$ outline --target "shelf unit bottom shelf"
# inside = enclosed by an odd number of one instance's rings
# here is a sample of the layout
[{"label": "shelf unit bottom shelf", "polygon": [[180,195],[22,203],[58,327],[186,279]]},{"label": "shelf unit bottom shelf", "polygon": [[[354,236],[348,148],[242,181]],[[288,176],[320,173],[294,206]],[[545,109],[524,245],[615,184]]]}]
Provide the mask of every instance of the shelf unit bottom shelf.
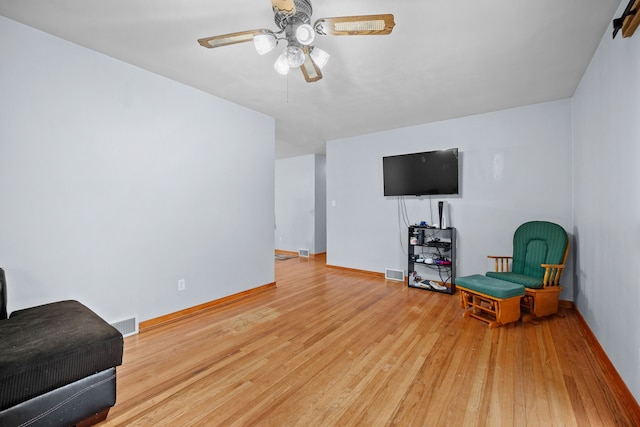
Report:
[{"label": "shelf unit bottom shelf", "polygon": [[446,287],[447,288],[442,290],[433,288],[425,284],[423,286],[423,284],[419,282],[421,284],[408,284],[408,287],[436,292],[449,294],[453,294],[455,291],[450,284],[445,283],[440,281],[434,281],[439,284]]}]

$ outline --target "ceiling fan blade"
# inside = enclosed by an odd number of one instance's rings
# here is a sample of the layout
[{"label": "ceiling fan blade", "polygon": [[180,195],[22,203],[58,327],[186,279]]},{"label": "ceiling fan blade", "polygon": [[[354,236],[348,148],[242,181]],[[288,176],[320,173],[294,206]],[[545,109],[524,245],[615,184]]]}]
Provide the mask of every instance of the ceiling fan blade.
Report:
[{"label": "ceiling fan blade", "polygon": [[296,10],[294,0],[272,0],[272,6],[275,11],[289,15],[293,15]]},{"label": "ceiling fan blade", "polygon": [[320,69],[311,57],[308,46],[304,46],[303,50],[305,55],[305,60],[300,68],[307,82],[315,82],[319,80],[323,77]]},{"label": "ceiling fan blade", "polygon": [[267,34],[274,35],[273,31],[266,29],[255,29],[257,30],[252,30],[233,33],[198,39],[198,43],[202,46],[208,48],[215,48],[240,43],[249,42],[253,40],[254,36],[262,34]]},{"label": "ceiling fan blade", "polygon": [[395,25],[393,14],[381,14],[377,15],[351,16],[328,18],[322,18],[316,21],[314,25],[315,31],[321,35],[386,35],[391,33]]}]

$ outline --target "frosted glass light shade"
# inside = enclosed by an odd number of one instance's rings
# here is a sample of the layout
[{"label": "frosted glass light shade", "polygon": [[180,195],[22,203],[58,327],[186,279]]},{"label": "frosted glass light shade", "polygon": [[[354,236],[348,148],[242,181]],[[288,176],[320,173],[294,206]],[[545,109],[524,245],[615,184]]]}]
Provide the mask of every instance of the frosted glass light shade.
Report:
[{"label": "frosted glass light shade", "polygon": [[308,24],[301,24],[296,30],[296,40],[303,45],[309,45],[314,42],[315,36],[315,32],[312,27]]},{"label": "frosted glass light shade", "polygon": [[287,64],[290,68],[295,68],[301,66],[304,62],[305,56],[303,51],[300,47],[294,46],[288,46],[285,50],[284,54],[286,58]]},{"label": "frosted glass light shade", "polygon": [[288,74],[290,68],[287,62],[286,54],[284,51],[278,58],[274,64],[274,68],[279,74],[286,75]]},{"label": "frosted glass light shade", "polygon": [[325,51],[319,48],[315,47],[311,50],[310,55],[311,57],[317,66],[321,69],[326,65],[329,59],[330,55]]},{"label": "frosted glass light shade", "polygon": [[277,41],[274,35],[270,34],[257,34],[253,39],[254,45],[258,54],[263,55],[273,50],[277,46]]}]

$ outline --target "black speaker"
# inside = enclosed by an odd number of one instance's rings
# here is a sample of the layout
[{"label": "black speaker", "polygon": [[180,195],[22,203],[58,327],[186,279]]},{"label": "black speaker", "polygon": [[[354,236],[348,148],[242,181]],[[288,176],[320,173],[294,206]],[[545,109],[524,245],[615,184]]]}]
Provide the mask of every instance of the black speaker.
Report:
[{"label": "black speaker", "polygon": [[443,227],[443,201],[439,201],[438,203],[439,219],[439,228],[442,229]]}]

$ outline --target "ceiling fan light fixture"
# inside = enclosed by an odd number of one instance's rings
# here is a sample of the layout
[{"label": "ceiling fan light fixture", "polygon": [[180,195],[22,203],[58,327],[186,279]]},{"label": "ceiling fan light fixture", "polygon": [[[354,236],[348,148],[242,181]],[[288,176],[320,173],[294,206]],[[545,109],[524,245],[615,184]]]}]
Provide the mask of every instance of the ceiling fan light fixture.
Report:
[{"label": "ceiling fan light fixture", "polygon": [[284,52],[279,56],[274,64],[274,68],[279,74],[283,75],[287,75],[289,71],[290,68],[287,62],[286,53]]},{"label": "ceiling fan light fixture", "polygon": [[291,68],[295,68],[300,67],[304,63],[305,57],[303,50],[299,47],[290,45],[285,49],[284,53],[287,65]]},{"label": "ceiling fan light fixture", "polygon": [[277,41],[276,37],[272,34],[259,34],[254,36],[253,40],[256,50],[259,55],[263,55],[272,51],[277,45]]},{"label": "ceiling fan light fixture", "polygon": [[303,24],[298,26],[295,32],[295,37],[299,43],[306,46],[312,44],[315,38],[315,32],[311,25],[307,24]]},{"label": "ceiling fan light fixture", "polygon": [[326,65],[330,57],[330,55],[325,51],[319,48],[315,47],[310,51],[310,56],[318,67],[321,69]]},{"label": "ceiling fan light fixture", "polygon": [[274,64],[274,68],[280,75],[287,75],[291,68],[300,68],[307,83],[316,82],[323,78],[321,69],[326,66],[330,56],[327,52],[314,46],[316,34],[320,36],[355,36],[386,35],[391,34],[395,25],[394,14],[386,14],[343,16],[328,18],[320,18],[311,25],[312,9],[311,0],[272,0],[272,8],[277,31],[263,28],[202,38],[197,40],[200,45],[206,48],[214,48],[248,42],[253,42],[258,55],[265,55],[275,49],[283,40],[287,46],[280,53]]}]

